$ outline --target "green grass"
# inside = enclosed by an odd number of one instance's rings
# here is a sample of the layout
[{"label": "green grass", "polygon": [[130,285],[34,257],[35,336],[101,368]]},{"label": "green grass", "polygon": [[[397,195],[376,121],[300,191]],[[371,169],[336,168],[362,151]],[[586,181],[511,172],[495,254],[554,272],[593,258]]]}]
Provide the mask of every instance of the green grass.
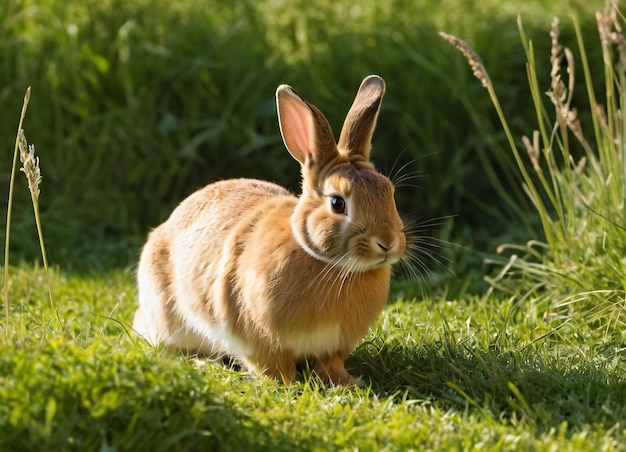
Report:
[{"label": "green grass", "polygon": [[[531,94],[515,83],[501,91],[501,80],[523,79],[524,71],[509,72],[516,57],[502,52],[518,32],[513,25],[514,8],[480,9],[481,2],[451,2],[414,26],[431,2],[412,2],[401,17],[393,14],[396,2],[366,2],[358,11],[341,2],[322,1],[304,15],[280,9],[280,2],[238,2],[235,8],[216,1],[210,12],[197,10],[195,2],[180,2],[167,8],[157,1],[5,3],[0,55],[16,62],[3,72],[10,81],[0,93],[0,101],[13,98],[14,86],[34,74],[45,74],[36,82],[25,128],[41,154],[43,176],[52,182],[42,187],[43,222],[54,263],[49,284],[44,269],[26,262],[7,268],[10,322],[0,322],[0,450],[474,450],[625,450],[626,438],[626,330],[624,326],[624,173],[624,121],[619,109],[624,103],[624,68],[605,57],[603,94],[592,55],[620,55],[599,47],[586,29],[563,25],[560,41],[581,46],[577,83],[587,96],[572,96],[589,137],[574,145],[574,128],[540,101],[550,83],[547,33],[530,43],[522,33],[522,46],[530,63]],[[497,260],[496,274],[472,266],[482,251],[451,246],[435,259],[453,258],[452,268],[467,270],[457,277],[441,274],[438,267],[421,282],[403,279],[393,284],[391,300],[378,322],[347,361],[348,371],[362,377],[363,386],[354,390],[323,385],[305,373],[289,389],[275,381],[252,378],[224,365],[203,365],[146,344],[129,328],[137,298],[133,272],[139,246],[136,231],[165,213],[191,184],[212,180],[215,172],[243,159],[231,171],[258,176],[289,171],[275,131],[273,101],[263,93],[287,75],[337,123],[351,94],[350,79],[387,68],[390,105],[381,113],[382,147],[389,146],[395,159],[399,141],[433,178],[425,184],[426,208],[414,194],[409,213],[439,215],[438,202],[453,210],[466,201],[481,219],[518,218],[519,226],[498,230],[510,237],[527,237],[533,221],[522,224],[531,205],[542,228],[527,245],[506,245],[519,255]],[[437,28],[459,34],[477,46],[490,72],[497,113],[484,113],[490,99],[434,32]],[[16,215],[11,237],[17,236],[17,257],[29,256],[28,245],[37,250],[37,234],[24,215]],[[459,231],[455,221],[443,221],[440,237],[470,246],[477,242],[467,216]],[[525,26],[526,37],[549,14],[563,9],[537,0],[521,8],[535,26]],[[538,127],[541,146],[535,166],[516,137],[519,129],[530,135]],[[415,82],[415,71],[388,70],[414,64],[445,85],[441,91]],[[499,195],[486,198],[462,185],[478,176]],[[607,107],[607,127],[595,108],[597,98]],[[244,157],[264,151],[273,157],[260,163]],[[420,155],[449,145],[451,149],[432,159]],[[578,12],[601,8],[582,2],[573,4]],[[242,57],[233,67],[223,63],[232,52]],[[474,279],[483,275],[492,286],[486,291]],[[468,156],[474,155],[480,171],[468,169]],[[463,108],[439,108],[452,98]],[[56,65],[67,66],[67,79],[60,77]],[[523,114],[537,111],[538,126]],[[19,195],[15,206],[31,213]],[[415,119],[420,107],[434,114]],[[160,15],[147,14],[155,5],[163,7]],[[577,165],[581,155],[588,159],[584,171]],[[55,306],[51,306],[47,287],[54,289]],[[376,57],[383,49],[388,60],[379,64]],[[506,126],[502,132],[493,128],[494,119]],[[359,61],[348,69],[338,61]],[[125,240],[111,241],[119,233],[128,234]],[[507,141],[513,154],[501,154]],[[494,230],[486,226],[477,233],[487,235]],[[493,19],[482,29],[484,14]],[[249,74],[239,64],[257,68]],[[491,247],[502,242],[491,236]],[[228,133],[236,125],[242,134]]]},{"label": "green grass", "polygon": [[267,379],[254,379],[221,365],[196,366],[181,356],[153,349],[128,331],[137,293],[131,271],[114,271],[89,278],[53,272],[53,282],[59,298],[58,317],[49,309],[43,270],[27,266],[12,269],[12,295],[21,301],[13,316],[18,328],[13,335],[0,334],[0,450],[168,450],[220,449],[231,450],[425,450],[429,449],[544,450],[620,450],[626,440],[623,420],[626,416],[626,371],[623,366],[625,338],[588,327],[575,327],[567,322],[543,323],[542,316],[545,307],[499,295],[461,300],[436,299],[395,301],[387,307],[379,322],[347,362],[348,368],[363,379],[365,387],[354,390],[326,387],[302,376],[290,389]]}]

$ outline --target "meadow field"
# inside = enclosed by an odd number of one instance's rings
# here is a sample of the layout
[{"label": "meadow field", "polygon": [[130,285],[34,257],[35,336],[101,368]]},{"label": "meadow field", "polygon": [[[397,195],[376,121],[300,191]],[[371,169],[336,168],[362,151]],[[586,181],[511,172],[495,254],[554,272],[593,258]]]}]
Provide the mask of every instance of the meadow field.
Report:
[{"label": "meadow field", "polygon": [[[621,110],[626,98],[626,52],[623,15],[617,2],[585,1],[428,0],[375,2],[273,0],[231,2],[212,0],[58,1],[3,0],[0,5],[0,180],[7,193],[3,205],[4,278],[0,322],[0,450],[328,450],[626,450],[626,414],[626,124]],[[422,250],[395,274],[387,306],[378,322],[347,361],[347,369],[362,380],[356,390],[325,385],[305,370],[290,388],[269,379],[253,378],[232,367],[197,362],[148,344],[132,332],[137,294],[135,272],[140,249],[150,228],[162,222],[181,199],[199,187],[217,179],[242,176],[268,179],[298,192],[299,167],[285,150],[278,129],[274,92],[279,84],[288,83],[325,113],[337,133],[362,77],[375,72],[385,78],[387,88],[371,151],[377,168],[396,182],[398,208],[411,226],[409,239]],[[35,145],[36,159],[12,162],[27,142]],[[26,88],[31,96],[24,111]]]}]

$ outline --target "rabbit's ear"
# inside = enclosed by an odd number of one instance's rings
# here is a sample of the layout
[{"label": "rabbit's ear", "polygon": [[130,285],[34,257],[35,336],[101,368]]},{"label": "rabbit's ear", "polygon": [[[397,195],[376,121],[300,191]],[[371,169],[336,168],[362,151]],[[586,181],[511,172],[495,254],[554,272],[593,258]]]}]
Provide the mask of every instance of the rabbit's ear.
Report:
[{"label": "rabbit's ear", "polygon": [[314,106],[302,98],[289,85],[280,85],[276,93],[279,124],[284,143],[291,155],[303,165],[307,159],[311,163],[319,167],[338,155],[335,139],[330,126],[324,115]]},{"label": "rabbit's ear", "polygon": [[340,152],[350,154],[360,154],[368,161],[371,148],[371,140],[381,103],[385,90],[385,85],[384,80],[380,77],[375,75],[371,75],[364,79],[360,86],[353,103],[347,115],[342,128],[338,145]]}]

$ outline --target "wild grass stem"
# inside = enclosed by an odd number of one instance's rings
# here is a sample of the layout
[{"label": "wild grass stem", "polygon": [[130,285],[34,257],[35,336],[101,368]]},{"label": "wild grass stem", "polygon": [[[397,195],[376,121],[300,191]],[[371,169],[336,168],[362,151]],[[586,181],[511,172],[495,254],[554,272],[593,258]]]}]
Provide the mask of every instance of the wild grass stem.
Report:
[{"label": "wild grass stem", "polygon": [[23,130],[19,130],[19,139],[20,159],[23,165],[20,171],[24,172],[27,179],[32,202],[42,258],[47,281],[48,291],[51,308],[54,310],[55,306],[54,302],[52,289],[42,229],[39,206],[39,195],[40,193],[39,186],[41,179],[39,164],[39,160],[35,153],[35,149],[34,145],[28,145],[25,135]]},{"label": "wild grass stem", "polygon": [[10,313],[9,286],[9,254],[10,232],[12,206],[14,187],[15,175],[17,167],[20,137],[20,133],[25,116],[28,104],[30,99],[31,87],[29,86],[26,91],[18,125],[16,136],[11,174],[10,179],[7,213],[5,241],[4,277],[4,290],[5,312],[5,330],[8,334],[9,329]]},{"label": "wild grass stem", "polygon": [[530,197],[539,213],[544,228],[547,232],[551,230],[549,226],[550,222],[548,213],[543,201],[539,195],[534,182],[530,176],[521,157],[504,113],[493,85],[486,69],[483,63],[471,46],[462,40],[454,36],[441,32],[440,35],[459,50],[465,56],[473,70],[474,75],[480,80],[482,84],[487,90],[502,126],[509,145],[512,151],[515,160],[522,175],[522,179],[526,186],[526,190],[530,191]]},{"label": "wild grass stem", "polygon": [[22,164],[20,171],[24,173],[27,179],[32,202],[46,279],[47,283],[50,306],[54,310],[55,306],[45,246],[42,229],[39,205],[39,185],[41,178],[38,158],[35,154],[34,145],[28,145],[24,132],[22,128],[31,93],[30,85],[26,91],[20,116],[16,137],[11,175],[10,180],[7,213],[5,244],[4,280],[5,316],[5,330],[8,335],[10,318],[9,280],[10,232],[14,187],[18,156]]}]

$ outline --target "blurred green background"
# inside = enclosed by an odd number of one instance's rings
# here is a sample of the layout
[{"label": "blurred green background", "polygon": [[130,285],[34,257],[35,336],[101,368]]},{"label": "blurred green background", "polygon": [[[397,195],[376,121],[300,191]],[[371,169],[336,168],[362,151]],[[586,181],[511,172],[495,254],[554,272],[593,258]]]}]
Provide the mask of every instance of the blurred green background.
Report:
[{"label": "blurred green background", "polygon": [[[43,227],[50,262],[70,271],[134,265],[148,230],[163,221],[179,201],[195,189],[217,179],[239,176],[269,179],[298,192],[299,167],[283,148],[277,124],[274,95],[277,85],[286,82],[325,113],[337,134],[362,77],[372,73],[380,74],[388,85],[373,143],[373,159],[380,170],[393,178],[416,175],[397,189],[400,212],[416,223],[442,217],[429,233],[457,245],[446,246],[439,257],[458,276],[468,275],[480,267],[482,253],[490,253],[501,241],[529,237],[533,222],[500,126],[487,95],[461,55],[438,36],[440,29],[468,41],[484,60],[516,136],[532,133],[533,109],[526,81],[525,60],[516,22],[518,12],[535,46],[548,90],[550,40],[548,33],[553,15],[561,16],[561,43],[576,47],[568,16],[572,11],[580,20],[592,68],[602,69],[594,12],[603,8],[604,1],[518,0],[400,0],[351,2],[340,0],[245,0],[241,1],[159,0],[0,0],[0,149],[0,185],[8,190],[12,151],[25,88],[32,85],[32,95],[24,127],[29,142],[35,144],[43,177],[41,203]],[[11,248],[12,259],[38,260],[39,249],[26,183],[18,173]]]}]

